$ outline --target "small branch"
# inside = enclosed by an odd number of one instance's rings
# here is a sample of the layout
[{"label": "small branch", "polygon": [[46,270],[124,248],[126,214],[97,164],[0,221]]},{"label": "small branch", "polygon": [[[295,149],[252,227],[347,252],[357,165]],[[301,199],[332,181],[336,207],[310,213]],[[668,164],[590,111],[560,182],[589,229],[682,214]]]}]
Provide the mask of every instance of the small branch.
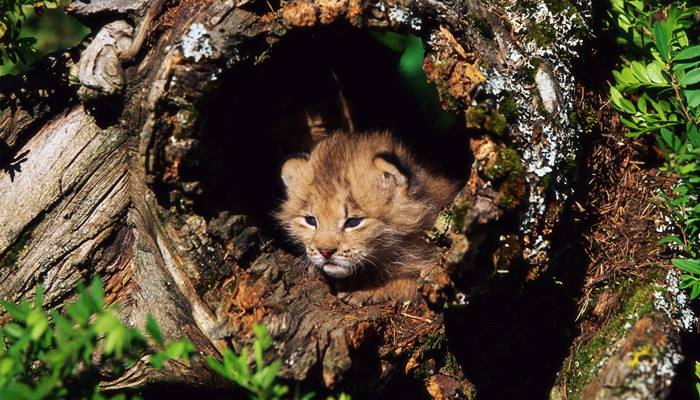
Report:
[{"label": "small branch", "polygon": [[686,118],[688,122],[693,122],[691,118],[688,113],[687,109],[683,103],[682,99],[678,90],[677,83],[675,78],[673,74],[672,73],[670,74],[672,86],[676,96],[680,104]]}]

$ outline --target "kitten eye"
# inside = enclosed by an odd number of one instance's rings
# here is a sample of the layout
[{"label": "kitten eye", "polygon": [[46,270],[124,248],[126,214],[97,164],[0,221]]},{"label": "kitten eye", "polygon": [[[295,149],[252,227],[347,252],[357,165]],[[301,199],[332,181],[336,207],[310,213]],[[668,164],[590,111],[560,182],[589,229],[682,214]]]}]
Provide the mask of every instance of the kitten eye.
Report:
[{"label": "kitten eye", "polygon": [[348,228],[352,228],[356,227],[362,222],[364,218],[360,217],[353,217],[347,219],[344,224],[343,229]]},{"label": "kitten eye", "polygon": [[315,227],[317,226],[317,222],[315,217],[311,216],[306,216],[305,218],[305,222],[309,225]]}]

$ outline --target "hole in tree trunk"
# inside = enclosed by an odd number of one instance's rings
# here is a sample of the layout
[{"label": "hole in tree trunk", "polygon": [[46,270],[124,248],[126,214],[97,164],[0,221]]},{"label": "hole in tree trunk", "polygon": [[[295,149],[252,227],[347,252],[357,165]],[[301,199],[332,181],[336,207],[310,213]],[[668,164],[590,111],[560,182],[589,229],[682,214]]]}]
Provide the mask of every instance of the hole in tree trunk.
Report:
[{"label": "hole in tree trunk", "polygon": [[[351,125],[356,131],[389,130],[412,147],[418,158],[452,178],[465,179],[471,162],[467,149],[467,139],[455,117],[441,110],[438,104],[422,105],[423,97],[414,94],[399,73],[400,53],[387,47],[372,34],[339,24],[328,27],[290,32],[275,45],[265,60],[256,65],[245,63],[234,68],[222,76],[220,89],[202,109],[205,133],[199,165],[181,173],[183,181],[199,180],[205,191],[195,203],[195,210],[209,220],[223,210],[248,216],[248,224],[260,227],[264,236],[275,238],[284,247],[285,237],[270,214],[278,207],[284,196],[279,175],[282,163],[292,155],[311,150],[313,143],[309,121],[313,121],[323,131],[347,130]],[[452,127],[437,126],[436,119],[452,121]],[[437,94],[431,86],[436,103]]]}]

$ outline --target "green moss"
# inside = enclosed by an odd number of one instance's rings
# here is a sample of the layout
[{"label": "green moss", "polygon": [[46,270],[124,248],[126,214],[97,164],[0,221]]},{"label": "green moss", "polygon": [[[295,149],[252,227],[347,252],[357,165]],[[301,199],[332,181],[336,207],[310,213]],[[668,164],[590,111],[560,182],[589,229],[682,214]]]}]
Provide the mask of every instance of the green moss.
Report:
[{"label": "green moss", "polygon": [[514,97],[511,92],[506,92],[503,98],[499,104],[498,110],[500,114],[504,116],[507,122],[513,122],[518,117],[519,113],[517,105]]},{"label": "green moss", "polygon": [[489,179],[493,179],[506,178],[510,180],[523,176],[523,169],[519,154],[515,149],[509,148],[499,148],[498,160],[496,163],[486,174]]},{"label": "green moss", "polygon": [[169,203],[172,211],[179,212],[190,212],[194,204],[192,200],[186,197],[183,193],[179,191],[174,190],[169,192]]},{"label": "green moss", "polygon": [[512,193],[507,191],[502,194],[499,200],[499,207],[506,211],[510,211],[516,208],[520,203],[520,198],[516,196]]},{"label": "green moss", "polygon": [[494,266],[497,271],[506,271],[510,270],[512,265],[522,257],[522,249],[519,241],[516,235],[508,235],[497,250],[494,253]]},{"label": "green moss", "polygon": [[518,206],[525,193],[524,175],[524,171],[519,154],[515,149],[509,148],[500,148],[496,162],[489,168],[484,171],[484,176],[488,179],[498,184],[498,190],[502,193],[499,202],[499,206],[506,211],[512,210]]},{"label": "green moss", "polygon": [[[625,337],[636,321],[645,316],[655,313],[653,297],[655,291],[665,293],[665,289],[652,283],[648,279],[636,278],[618,279],[613,283],[611,288],[619,300],[619,306],[607,324],[587,343],[583,343],[577,346],[578,352],[572,355],[572,362],[577,364],[577,368],[572,368],[566,371],[567,393],[571,400],[578,399],[582,389],[593,377],[597,375],[600,364],[603,359],[610,356],[610,349],[618,339]],[[592,303],[589,308],[596,307]]]},{"label": "green moss", "polygon": [[486,129],[498,135],[502,135],[505,130],[507,125],[506,123],[506,119],[503,115],[493,112],[488,119],[487,117],[486,125]]},{"label": "green moss", "polygon": [[523,176],[523,168],[519,154],[515,149],[509,148],[500,148],[498,154],[497,160],[491,168],[487,169],[484,173],[489,180],[499,180],[504,179],[509,181],[513,181],[518,178]]},{"label": "green moss", "polygon": [[497,135],[502,135],[507,126],[506,119],[503,115],[493,111],[487,113],[486,109],[482,106],[471,106],[465,112],[466,127],[474,129],[484,129]]},{"label": "green moss", "polygon": [[156,216],[158,220],[161,224],[165,224],[166,222],[166,217],[164,214],[166,211],[160,205],[156,204],[155,203],[155,208]]},{"label": "green moss", "polygon": [[440,80],[435,83],[442,105],[444,110],[449,111],[455,111],[459,109],[460,103],[457,99],[450,94],[449,90],[449,86],[444,80]]},{"label": "green moss", "polygon": [[468,17],[469,20],[484,38],[488,40],[492,40],[496,37],[490,25],[486,23],[484,19],[476,17],[475,15],[469,14]]},{"label": "green moss", "polygon": [[484,122],[486,114],[486,112],[484,108],[476,106],[472,106],[465,111],[465,115],[466,123],[469,128],[475,128],[479,129],[483,127]]},{"label": "green moss", "polygon": [[436,245],[436,252],[441,253],[441,246],[448,246],[451,241],[448,235],[450,226],[453,220],[453,213],[451,208],[440,213],[432,230],[427,235],[429,240]]},{"label": "green moss", "polygon": [[12,246],[0,262],[0,267],[9,267],[14,265],[17,261],[24,250],[27,242],[32,234],[28,233],[21,236],[14,246]]},{"label": "green moss", "polygon": [[576,160],[573,156],[567,156],[563,161],[560,167],[565,176],[568,177],[571,182],[576,182],[579,178],[579,166]]},{"label": "green moss", "polygon": [[[446,349],[446,337],[443,329],[441,328],[435,330],[429,334],[424,344],[420,347],[419,354],[426,355],[444,350],[446,354],[446,359],[449,353]],[[416,371],[416,377],[423,379],[428,378],[436,373],[439,367],[431,357],[424,357],[424,360]]]},{"label": "green moss", "polygon": [[438,349],[443,347],[446,343],[446,337],[443,329],[437,329],[428,335],[428,337],[425,342],[421,347],[421,351],[425,353],[429,351]]},{"label": "green moss", "polygon": [[598,122],[597,112],[590,102],[586,102],[583,108],[579,112],[581,121],[580,125],[584,133],[589,134],[593,132],[595,127]]},{"label": "green moss", "polygon": [[192,137],[196,127],[200,115],[198,110],[194,106],[190,106],[185,108],[180,109],[177,113],[177,129],[175,129],[174,136],[176,139],[181,140],[186,139]]},{"label": "green moss", "polygon": [[17,240],[6,252],[0,259],[0,268],[13,267],[23,254],[27,246],[27,244],[38,224],[46,217],[42,214],[41,216],[27,226],[24,231]]},{"label": "green moss", "polygon": [[539,92],[539,90],[535,85],[530,91],[531,96],[532,98],[536,103],[536,110],[538,114],[546,118],[549,114],[543,102]]},{"label": "green moss", "polygon": [[548,173],[542,177],[539,182],[542,188],[546,190],[550,187],[553,181],[553,177],[552,173]]},{"label": "green moss", "polygon": [[540,60],[534,59],[529,62],[527,67],[524,68],[523,72],[525,76],[527,85],[533,85],[535,82],[535,78],[539,70],[540,64]]},{"label": "green moss", "polygon": [[552,26],[544,22],[540,23],[534,22],[530,22],[528,25],[528,29],[530,34],[532,38],[536,42],[538,46],[543,48],[546,47],[553,42],[556,34],[556,29]]},{"label": "green moss", "polygon": [[452,211],[453,225],[455,232],[461,232],[465,229],[467,215],[471,209],[471,203],[462,199],[458,199],[453,205],[451,209]]},{"label": "green moss", "polygon": [[568,0],[545,0],[545,3],[550,12],[555,15],[564,12],[568,15],[570,15],[576,12],[575,8],[571,4]]},{"label": "green moss", "polygon": [[578,119],[577,115],[575,111],[571,111],[568,115],[569,125],[569,127],[574,127],[578,125]]}]

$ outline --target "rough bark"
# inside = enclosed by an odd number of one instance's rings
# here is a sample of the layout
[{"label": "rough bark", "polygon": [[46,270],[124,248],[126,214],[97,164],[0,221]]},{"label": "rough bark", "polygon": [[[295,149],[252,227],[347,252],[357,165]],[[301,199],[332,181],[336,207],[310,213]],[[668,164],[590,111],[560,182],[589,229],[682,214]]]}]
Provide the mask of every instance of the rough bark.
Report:
[{"label": "rough bark", "polygon": [[[365,395],[386,390],[422,391],[436,397],[475,394],[462,369],[488,391],[498,392],[500,366],[485,376],[478,366],[490,353],[468,359],[489,333],[463,333],[476,319],[503,311],[499,334],[538,322],[518,320],[517,313],[543,319],[550,315],[523,309],[548,302],[538,297],[556,292],[548,274],[554,231],[568,193],[579,131],[571,118],[573,85],[566,58],[574,55],[575,36],[585,29],[588,3],[565,4],[564,9],[552,13],[545,3],[531,7],[451,1],[385,2],[302,0],[294,2],[233,1],[193,2],[102,1],[73,2],[69,12],[92,28],[92,38],[77,49],[50,56],[23,77],[2,80],[0,139],[4,175],[0,176],[0,295],[11,300],[32,295],[38,283],[45,284],[47,306],[60,307],[72,298],[77,281],[101,274],[111,302],[121,303],[126,321],[140,326],[150,312],[170,339],[189,338],[201,353],[215,355],[231,344],[236,348],[250,343],[252,324],[266,323],[276,343],[265,357],[283,359],[281,377]],[[276,170],[285,155],[308,148],[316,134],[347,127],[412,124],[410,109],[384,113],[377,99],[397,86],[382,86],[390,69],[381,63],[398,56],[350,62],[364,53],[326,55],[325,50],[363,39],[357,47],[371,46],[361,31],[413,32],[425,41],[424,70],[436,87],[444,107],[457,115],[456,136],[417,138],[419,144],[429,143],[455,175],[465,176],[466,186],[433,234],[441,264],[419,283],[426,304],[349,307],[336,299],[322,280],[306,273],[297,253],[284,244],[269,217],[280,188]],[[213,389],[225,386],[201,361],[157,371],[138,365],[118,381],[105,383],[106,389],[133,389],[164,382]],[[551,379],[547,371],[517,376],[510,386]],[[564,304],[559,316],[573,313],[573,304]],[[446,350],[447,339],[462,368]],[[516,347],[528,338],[517,338],[507,345]]]}]

